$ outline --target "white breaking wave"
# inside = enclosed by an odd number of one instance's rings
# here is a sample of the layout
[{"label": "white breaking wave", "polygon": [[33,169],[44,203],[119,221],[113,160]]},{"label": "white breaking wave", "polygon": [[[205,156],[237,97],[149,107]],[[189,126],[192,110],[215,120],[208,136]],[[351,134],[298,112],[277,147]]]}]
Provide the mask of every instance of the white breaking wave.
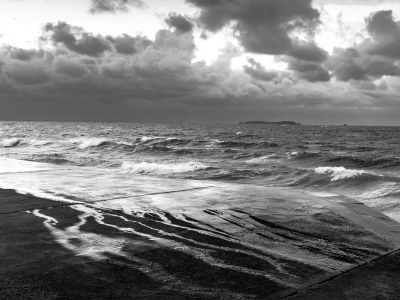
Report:
[{"label": "white breaking wave", "polygon": [[142,136],[138,137],[139,141],[143,143],[150,141],[156,140],[158,139],[162,139],[165,137],[157,136]]},{"label": "white breaking wave", "polygon": [[319,167],[315,169],[314,168],[315,173],[320,174],[328,174],[332,177],[331,178],[332,181],[336,181],[351,178],[364,174],[368,174],[368,172],[361,170],[351,169],[347,169],[343,167]]},{"label": "white breaking wave", "polygon": [[15,147],[22,144],[28,146],[43,146],[48,145],[52,143],[51,141],[44,140],[30,139],[10,138],[9,139],[5,139],[1,141],[0,142],[0,146],[6,148],[8,148]]},{"label": "white breaking wave", "polygon": [[201,170],[209,167],[199,162],[187,162],[167,163],[145,162],[124,162],[120,168],[131,173],[140,174],[148,174],[163,175],[170,174],[192,172],[192,171]]},{"label": "white breaking wave", "polygon": [[273,161],[277,158],[276,154],[271,154],[269,155],[263,156],[251,159],[245,161],[245,163],[250,164],[263,164],[267,162]]},{"label": "white breaking wave", "polygon": [[79,144],[79,148],[82,149],[86,149],[92,147],[97,147],[104,144],[105,143],[109,142],[109,140],[102,138],[91,138],[89,139],[78,139],[70,140],[75,144]]},{"label": "white breaking wave", "polygon": [[29,143],[34,146],[43,146],[48,145],[52,143],[51,141],[43,140],[30,140]]},{"label": "white breaking wave", "polygon": [[12,138],[8,139],[5,139],[0,142],[2,147],[14,147],[21,143],[21,140],[17,138]]},{"label": "white breaking wave", "polygon": [[323,198],[336,197],[340,195],[337,194],[325,192],[319,192],[307,191],[307,193],[309,193],[311,195]]}]

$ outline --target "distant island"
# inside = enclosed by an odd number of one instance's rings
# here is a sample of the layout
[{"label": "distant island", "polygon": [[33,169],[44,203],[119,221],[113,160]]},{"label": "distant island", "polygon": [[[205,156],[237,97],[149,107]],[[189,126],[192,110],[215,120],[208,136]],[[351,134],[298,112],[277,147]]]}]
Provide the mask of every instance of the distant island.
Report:
[{"label": "distant island", "polygon": [[300,125],[302,124],[292,121],[283,121],[275,122],[257,121],[247,121],[245,122],[241,122],[238,124],[251,125],[292,125],[290,126],[296,125]]}]

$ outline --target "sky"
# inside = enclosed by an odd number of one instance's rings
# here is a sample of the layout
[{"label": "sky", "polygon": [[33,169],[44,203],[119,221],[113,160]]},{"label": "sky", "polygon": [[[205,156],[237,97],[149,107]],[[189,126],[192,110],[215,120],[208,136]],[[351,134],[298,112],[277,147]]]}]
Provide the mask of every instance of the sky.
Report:
[{"label": "sky", "polygon": [[0,119],[9,120],[166,122],[164,123],[233,123],[249,120],[262,120],[269,121],[292,120],[306,124],[400,125],[400,3],[396,0],[46,0],[0,0]]}]

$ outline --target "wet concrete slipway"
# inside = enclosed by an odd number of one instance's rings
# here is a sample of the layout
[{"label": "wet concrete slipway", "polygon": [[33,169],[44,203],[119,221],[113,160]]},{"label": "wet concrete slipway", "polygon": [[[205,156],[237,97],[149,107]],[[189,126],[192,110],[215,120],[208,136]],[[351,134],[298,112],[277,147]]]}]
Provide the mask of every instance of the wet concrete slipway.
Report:
[{"label": "wet concrete slipway", "polygon": [[307,299],[399,299],[400,258],[396,251],[400,246],[400,224],[377,211],[349,198],[310,194],[292,189],[272,188],[257,186],[124,175],[84,168],[65,168],[27,163],[15,169],[11,160],[3,160],[0,176],[0,293],[0,299],[278,299],[282,298]]}]

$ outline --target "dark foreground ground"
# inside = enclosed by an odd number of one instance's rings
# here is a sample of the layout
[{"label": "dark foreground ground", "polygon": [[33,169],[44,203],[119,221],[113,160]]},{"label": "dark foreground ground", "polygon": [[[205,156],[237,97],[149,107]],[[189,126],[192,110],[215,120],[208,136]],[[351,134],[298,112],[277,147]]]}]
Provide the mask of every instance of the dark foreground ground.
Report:
[{"label": "dark foreground ground", "polygon": [[[0,299],[240,299],[393,299],[400,298],[400,255],[397,251],[400,227],[397,223],[359,203],[341,201],[331,207],[320,208],[306,215],[311,209],[288,208],[281,199],[264,197],[269,212],[247,214],[243,207],[223,205],[218,210],[204,209],[204,215],[209,217],[209,224],[187,215],[185,220],[175,217],[173,213],[165,212],[162,216],[150,213],[127,214],[122,210],[104,207],[94,209],[90,204],[77,206],[18,194],[10,190],[0,190]],[[285,216],[292,211],[289,222],[273,218],[286,209]],[[214,192],[208,195],[203,192],[202,197],[213,197]],[[169,194],[170,199],[181,197]],[[194,199],[195,195],[193,191],[188,194]]]}]

